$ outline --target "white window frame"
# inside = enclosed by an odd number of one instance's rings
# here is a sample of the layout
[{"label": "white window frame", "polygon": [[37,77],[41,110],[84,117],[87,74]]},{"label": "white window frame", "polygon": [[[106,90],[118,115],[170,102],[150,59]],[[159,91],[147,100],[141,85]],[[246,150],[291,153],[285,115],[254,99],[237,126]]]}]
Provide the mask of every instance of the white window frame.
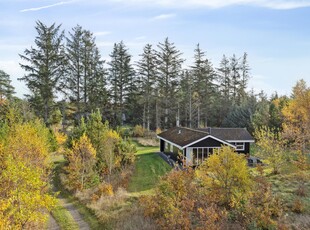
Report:
[{"label": "white window frame", "polygon": [[243,142],[236,142],[234,143],[236,147],[237,152],[238,151],[244,151],[245,149],[245,143]]},{"label": "white window frame", "polygon": [[[198,158],[198,162],[196,162],[192,162],[195,164],[193,165],[198,165],[208,158],[213,154],[219,154],[220,148],[221,147],[192,147],[188,148],[192,156],[191,155],[192,161],[193,161],[194,155],[194,150],[198,150],[196,152],[195,160],[197,161]],[[202,149],[202,159],[199,159],[198,157],[198,153],[199,153],[198,149]],[[210,153],[210,149],[213,149],[213,153],[211,155]],[[216,150],[217,148],[217,152]],[[206,153],[206,157],[205,155]]]}]

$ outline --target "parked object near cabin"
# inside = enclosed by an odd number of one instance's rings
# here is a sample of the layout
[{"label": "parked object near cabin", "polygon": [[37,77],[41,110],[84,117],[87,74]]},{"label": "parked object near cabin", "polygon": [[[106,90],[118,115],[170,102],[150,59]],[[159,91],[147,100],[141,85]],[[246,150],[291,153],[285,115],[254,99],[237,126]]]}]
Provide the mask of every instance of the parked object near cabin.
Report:
[{"label": "parked object near cabin", "polygon": [[254,167],[260,164],[263,165],[263,162],[258,158],[253,156],[249,156],[247,159],[248,163],[248,166]]},{"label": "parked object near cabin", "polygon": [[246,154],[250,152],[250,144],[254,142],[254,138],[250,134],[245,128],[216,128],[194,129],[182,127],[175,127],[167,130],[157,135],[160,140],[160,151],[162,152],[169,153],[172,157],[179,158],[188,165],[193,165],[193,166],[201,164],[203,160],[207,159],[211,155],[214,153],[217,153],[222,146],[229,146],[235,149],[236,152],[239,153]]}]

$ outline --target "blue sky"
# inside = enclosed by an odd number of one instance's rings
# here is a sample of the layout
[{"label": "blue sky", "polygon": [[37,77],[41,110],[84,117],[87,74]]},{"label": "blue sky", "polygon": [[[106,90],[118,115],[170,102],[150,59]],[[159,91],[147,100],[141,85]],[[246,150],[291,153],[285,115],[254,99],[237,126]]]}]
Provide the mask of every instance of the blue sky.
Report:
[{"label": "blue sky", "polygon": [[263,90],[270,95],[275,91],[281,94],[291,94],[291,89],[298,79],[303,78],[310,86],[310,0],[195,0],[76,0],[68,1],[46,0],[1,0],[0,5],[0,69],[10,74],[18,96],[22,97],[27,91],[26,85],[16,80],[24,74],[18,63],[21,61],[18,55],[34,44],[36,33],[34,28],[35,21],[39,20],[48,25],[53,23],[62,24],[62,28],[67,32],[78,24],[94,33],[103,58],[107,60],[114,42],[124,41],[135,61],[146,43],[156,44],[163,41],[167,37],[183,52],[183,56],[186,60],[185,67],[191,64],[194,50],[198,42],[216,68],[223,54],[230,56],[235,53],[238,57],[247,51],[251,70],[251,77],[248,88],[252,88],[257,92]]}]

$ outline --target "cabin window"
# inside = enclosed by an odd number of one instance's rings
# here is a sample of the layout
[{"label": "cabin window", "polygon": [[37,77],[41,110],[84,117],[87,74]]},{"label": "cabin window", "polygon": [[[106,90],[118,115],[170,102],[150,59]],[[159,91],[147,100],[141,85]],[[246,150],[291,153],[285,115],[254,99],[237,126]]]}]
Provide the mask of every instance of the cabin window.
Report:
[{"label": "cabin window", "polygon": [[214,148],[208,147],[198,147],[196,148],[190,148],[190,153],[191,151],[192,158],[194,165],[198,165],[202,163],[205,160],[211,155],[214,153],[219,153],[219,149],[221,148],[213,147]]},{"label": "cabin window", "polygon": [[245,148],[245,143],[243,142],[237,142],[235,143],[234,143],[236,147],[236,150],[239,151],[243,151]]}]

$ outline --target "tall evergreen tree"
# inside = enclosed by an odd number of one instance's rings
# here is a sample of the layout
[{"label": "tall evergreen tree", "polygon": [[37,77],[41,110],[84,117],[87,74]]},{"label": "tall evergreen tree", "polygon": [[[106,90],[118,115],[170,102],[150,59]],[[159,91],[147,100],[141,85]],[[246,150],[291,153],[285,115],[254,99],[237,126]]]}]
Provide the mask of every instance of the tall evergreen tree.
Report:
[{"label": "tall evergreen tree", "polygon": [[104,61],[101,60],[101,56],[95,42],[95,39],[90,31],[84,30],[81,26],[77,25],[73,30],[73,33],[69,33],[70,38],[67,38],[67,49],[68,65],[69,69],[67,77],[69,98],[71,102],[76,105],[78,117],[83,113],[89,113],[97,108],[103,110],[102,108],[107,102],[107,95],[105,86],[106,84],[106,72],[103,67]]},{"label": "tall evergreen tree", "polygon": [[108,78],[110,86],[110,93],[112,105],[113,115],[113,125],[122,125],[126,119],[125,106],[128,101],[129,96],[133,93],[134,84],[133,79],[134,75],[134,71],[132,66],[130,62],[131,62],[131,56],[128,51],[124,43],[122,42],[115,44],[112,53],[110,54],[111,60],[108,64],[110,65]]},{"label": "tall evergreen tree", "polygon": [[231,81],[230,76],[230,66],[229,68],[230,63],[228,58],[227,58],[224,54],[220,63],[220,67],[217,70],[217,77],[220,88],[220,91],[223,96],[228,100],[230,99]]},{"label": "tall evergreen tree", "polygon": [[10,99],[11,99],[14,93],[14,88],[11,84],[10,76],[6,73],[4,71],[0,70],[0,99],[5,99],[3,98]]},{"label": "tall evergreen tree", "polygon": [[77,109],[77,113],[80,114],[81,110],[82,94],[83,72],[84,67],[82,63],[82,59],[83,39],[82,41],[83,34],[83,30],[81,26],[78,25],[72,29],[72,33],[69,31],[69,38],[67,38],[67,46],[68,68],[68,74],[66,80],[68,84],[67,87],[69,92],[68,93],[69,99],[72,103],[76,104]]},{"label": "tall evergreen tree", "polygon": [[250,76],[250,69],[248,61],[248,54],[245,52],[243,55],[241,64],[240,68],[241,72],[240,86],[238,94],[239,94],[240,100],[238,100],[242,103],[246,97],[246,90]]},{"label": "tall evergreen tree", "polygon": [[177,92],[180,79],[180,76],[182,72],[182,64],[184,61],[181,57],[182,53],[175,47],[174,43],[172,43],[166,38],[164,42],[158,44],[157,58],[158,62],[158,76],[159,90],[161,106],[164,112],[163,117],[163,123],[162,128],[166,129],[174,125],[175,117],[177,113],[177,102],[175,96]]},{"label": "tall evergreen tree", "polygon": [[38,34],[35,40],[35,48],[26,49],[23,55],[20,55],[20,58],[29,64],[19,64],[28,74],[19,79],[25,81],[31,93],[29,97],[30,101],[36,112],[39,116],[43,116],[45,123],[48,123],[48,120],[54,105],[54,99],[58,90],[61,90],[61,79],[64,74],[64,68],[65,58],[63,42],[64,32],[60,30],[61,25],[56,26],[54,22],[51,26],[47,26],[38,20],[35,28]]},{"label": "tall evergreen tree", "polygon": [[234,53],[233,55],[230,59],[230,70],[231,88],[231,92],[233,105],[234,104],[240,105],[240,101],[238,101],[238,93],[240,86],[241,82],[240,69],[239,60],[236,56]]},{"label": "tall evergreen tree", "polygon": [[222,106],[217,108],[217,115],[218,113],[217,123],[218,125],[222,125],[222,123],[225,117],[228,113],[232,103],[231,102],[231,88],[230,69],[230,62],[228,58],[224,55],[223,56],[218,69],[217,67],[217,80],[219,87],[218,92],[219,92],[217,100],[217,104]]},{"label": "tall evergreen tree", "polygon": [[215,82],[214,84],[215,76],[215,72],[210,61],[205,57],[205,53],[200,48],[198,43],[195,51],[194,60],[194,64],[195,65],[191,66],[194,84],[194,89],[197,93],[198,99],[200,104],[199,113],[199,117],[201,120],[199,119],[197,126],[201,126],[206,127],[208,124],[211,118],[212,106],[214,101],[215,87]]},{"label": "tall evergreen tree", "polygon": [[180,98],[180,107],[182,112],[180,114],[180,120],[182,125],[186,127],[190,127],[190,128],[194,127],[194,122],[193,122],[195,114],[195,104],[193,98],[193,77],[189,70],[185,70],[182,75],[181,78],[180,85],[180,89],[178,95],[179,100]]},{"label": "tall evergreen tree", "polygon": [[144,48],[140,59],[137,64],[138,70],[137,68],[137,73],[139,77],[141,82],[140,86],[141,96],[141,100],[143,108],[143,117],[142,119],[143,123],[143,127],[150,131],[151,121],[151,112],[153,111],[151,107],[153,103],[153,99],[155,96],[155,92],[156,82],[158,74],[157,67],[155,52],[151,45],[147,44]]}]

